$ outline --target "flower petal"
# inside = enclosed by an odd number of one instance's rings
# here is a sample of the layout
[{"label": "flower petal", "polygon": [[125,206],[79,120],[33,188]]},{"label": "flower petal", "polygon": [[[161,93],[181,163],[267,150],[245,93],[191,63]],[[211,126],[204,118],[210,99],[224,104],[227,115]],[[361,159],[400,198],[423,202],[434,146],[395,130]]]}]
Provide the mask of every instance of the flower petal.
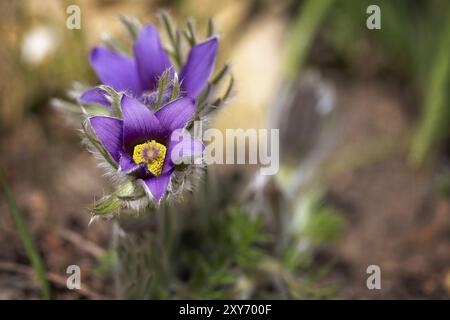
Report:
[{"label": "flower petal", "polygon": [[116,162],[119,162],[120,154],[122,151],[122,138],[123,124],[122,120],[116,118],[104,116],[95,116],[88,119],[96,135],[102,144],[111,156]]},{"label": "flower petal", "polygon": [[211,75],[213,70],[217,54],[218,44],[218,37],[214,37],[193,47],[190,52],[186,63],[180,73],[180,78],[182,82],[182,87],[189,97],[196,98],[201,92],[207,83],[208,79]]},{"label": "flower petal", "polygon": [[171,174],[172,176],[172,171],[167,173],[166,173],[159,176],[150,178],[143,180],[143,184],[146,191],[151,196],[158,201],[161,199],[167,190],[168,184],[170,180]]},{"label": "flower petal", "polygon": [[121,153],[119,164],[120,168],[120,171],[126,174],[131,175],[137,178],[148,178],[152,176],[151,172],[148,171],[146,163],[142,163],[136,164],[133,160],[129,155],[125,153]]},{"label": "flower petal", "polygon": [[152,112],[144,105],[137,100],[124,95],[121,102],[123,121],[123,145],[127,153],[130,153],[135,145],[152,139],[159,140],[164,139],[166,131],[162,127],[159,121],[153,112]]},{"label": "flower petal", "polygon": [[135,61],[127,56],[116,53],[105,47],[96,47],[91,51],[90,60],[91,65],[95,71],[102,83],[112,87],[117,91],[125,91],[137,96],[142,93],[142,89],[138,75]]},{"label": "flower petal", "polygon": [[188,98],[180,98],[169,103],[164,106],[155,113],[155,117],[156,116],[163,127],[170,132],[180,128],[183,128],[187,122],[192,116],[195,110],[195,100]]},{"label": "flower petal", "polygon": [[80,100],[82,103],[95,104],[99,104],[105,106],[111,106],[110,101],[109,103],[108,99],[103,95],[108,93],[107,92],[99,88],[95,87],[90,89],[86,91],[80,96]]},{"label": "flower petal", "polygon": [[188,164],[194,164],[195,158],[200,157],[202,154],[205,148],[203,144],[200,140],[193,138],[188,132],[181,130],[177,130],[172,133],[170,140],[168,144],[169,145],[167,154],[165,159],[170,159],[170,163],[177,164],[183,163]]},{"label": "flower petal", "polygon": [[156,89],[158,78],[163,74],[165,70],[172,67],[170,60],[160,41],[160,39],[157,31],[151,24],[143,27],[138,36],[134,45],[134,52],[136,59],[138,74],[139,75],[143,90],[152,90]]}]

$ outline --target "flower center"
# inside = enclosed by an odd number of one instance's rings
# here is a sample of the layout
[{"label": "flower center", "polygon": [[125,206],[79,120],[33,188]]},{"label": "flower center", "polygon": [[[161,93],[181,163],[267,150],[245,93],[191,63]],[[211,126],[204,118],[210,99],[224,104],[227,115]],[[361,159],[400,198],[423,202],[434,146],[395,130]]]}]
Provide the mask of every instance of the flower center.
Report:
[{"label": "flower center", "polygon": [[147,163],[148,170],[156,176],[160,175],[162,171],[166,154],[166,147],[159,143],[154,140],[152,140],[135,146],[133,152],[133,160],[138,164],[143,162]]}]

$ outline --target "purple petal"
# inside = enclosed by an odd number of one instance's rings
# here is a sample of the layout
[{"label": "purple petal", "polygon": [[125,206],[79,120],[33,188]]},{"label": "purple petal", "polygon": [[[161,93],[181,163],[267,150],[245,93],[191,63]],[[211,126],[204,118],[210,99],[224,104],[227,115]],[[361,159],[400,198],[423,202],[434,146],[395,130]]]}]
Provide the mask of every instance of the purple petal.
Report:
[{"label": "purple petal", "polygon": [[162,127],[159,121],[153,112],[152,112],[144,105],[137,100],[124,95],[121,102],[123,119],[123,145],[126,152],[130,153],[135,145],[152,139],[159,140],[164,139],[165,133],[166,132]]},{"label": "purple petal", "polygon": [[104,116],[95,116],[88,119],[96,135],[102,144],[111,156],[116,162],[119,162],[120,154],[122,151],[122,136],[123,124],[122,120],[115,118]]},{"label": "purple petal", "polygon": [[174,164],[170,158],[170,156],[166,156],[162,171],[161,173],[164,174],[170,172],[172,172],[174,168]]},{"label": "purple petal", "polygon": [[180,98],[169,103],[164,106],[159,110],[155,114],[162,126],[163,127],[170,132],[180,128],[184,127],[188,120],[190,120],[195,110],[195,101],[190,98]]},{"label": "purple petal", "polygon": [[110,102],[108,100],[104,95],[108,93],[106,91],[99,88],[91,88],[83,93],[80,97],[80,101],[83,103],[94,104],[98,104],[106,106],[111,106]]},{"label": "purple petal", "polygon": [[170,140],[168,144],[169,145],[167,154],[165,159],[170,159],[170,163],[178,164],[181,162],[187,164],[193,164],[196,157],[201,156],[205,148],[202,142],[197,139],[193,138],[190,134],[181,130],[177,130],[172,133]]},{"label": "purple petal", "polygon": [[138,74],[139,75],[143,90],[154,90],[156,87],[158,78],[163,74],[165,70],[172,67],[172,65],[167,54],[162,45],[157,30],[152,25],[148,25],[143,27],[138,36],[134,45],[134,51],[136,59]]},{"label": "purple petal", "polygon": [[114,52],[104,47],[96,47],[91,51],[90,60],[91,65],[97,74],[102,83],[111,86],[117,91],[125,91],[137,96],[142,93],[142,89],[138,75],[135,61],[131,58]]},{"label": "purple petal", "polygon": [[218,37],[214,37],[193,47],[190,52],[186,63],[180,73],[180,78],[182,82],[182,87],[189,97],[196,98],[201,93],[213,71],[216,58],[218,46]]},{"label": "purple petal", "polygon": [[131,175],[137,178],[147,178],[153,176],[148,170],[147,167],[146,169],[147,165],[146,163],[142,163],[136,164],[132,158],[127,154],[125,153],[121,153],[119,164],[121,173],[122,172]]},{"label": "purple petal", "polygon": [[146,190],[150,195],[158,201],[160,200],[165,193],[167,189],[170,179],[172,172],[168,172],[159,176],[150,178],[143,180],[144,183],[143,183]]}]

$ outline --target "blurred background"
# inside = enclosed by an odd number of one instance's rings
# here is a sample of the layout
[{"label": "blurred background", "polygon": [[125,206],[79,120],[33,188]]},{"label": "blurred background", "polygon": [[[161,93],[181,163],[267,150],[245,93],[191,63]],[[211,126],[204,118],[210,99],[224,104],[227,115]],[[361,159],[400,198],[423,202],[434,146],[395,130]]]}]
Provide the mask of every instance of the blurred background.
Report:
[{"label": "blurred background", "polygon": [[[54,299],[97,299],[118,297],[114,267],[114,222],[100,221],[88,226],[92,202],[112,190],[93,158],[81,144],[80,133],[51,106],[51,98],[62,98],[75,80],[91,85],[99,83],[88,62],[89,50],[108,34],[124,39],[125,34],[116,16],[121,13],[161,27],[156,16],[160,9],[168,9],[177,25],[184,25],[187,17],[196,17],[198,30],[204,30],[212,16],[222,37],[216,72],[225,63],[231,63],[236,85],[235,97],[221,110],[213,126],[217,128],[280,128],[280,171],[276,176],[262,177],[255,166],[213,165],[201,185],[183,201],[155,215],[159,220],[167,216],[179,223],[170,246],[144,234],[138,243],[158,247],[138,250],[136,243],[122,243],[129,257],[150,251],[149,266],[136,265],[126,272],[131,279],[119,297],[136,298],[342,298],[365,299],[396,298],[448,298],[450,294],[450,173],[449,169],[450,3],[444,0],[387,1],[345,0],[284,1],[252,0],[90,1],[23,0],[0,2],[0,163],[5,178],[0,194],[0,299],[42,299],[42,274],[47,280]],[[82,271],[82,290],[66,289],[66,266],[78,264]],[[66,29],[67,7],[73,3],[81,8],[81,30]],[[381,8],[381,30],[366,28],[367,6],[374,4]],[[366,286],[368,265],[380,266],[382,290],[369,290]],[[36,258],[30,260],[30,252],[37,252],[43,262],[43,271],[36,276]],[[10,211],[5,192],[9,188],[18,208]]]}]

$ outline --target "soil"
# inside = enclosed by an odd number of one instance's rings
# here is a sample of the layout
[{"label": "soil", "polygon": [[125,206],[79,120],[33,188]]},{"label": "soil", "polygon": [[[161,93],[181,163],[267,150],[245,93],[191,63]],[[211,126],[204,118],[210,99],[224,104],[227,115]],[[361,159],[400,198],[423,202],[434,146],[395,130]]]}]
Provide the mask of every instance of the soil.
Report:
[{"label": "soil", "polygon": [[[355,146],[355,154],[367,152],[377,148],[383,150],[369,160],[365,160],[331,177],[327,182],[327,200],[345,215],[347,223],[342,241],[335,247],[327,250],[327,255],[335,259],[336,265],[329,278],[340,283],[340,296],[357,299],[430,298],[443,299],[449,297],[450,259],[450,202],[437,191],[436,179],[439,175],[436,163],[429,163],[420,169],[414,168],[409,160],[408,145],[402,142],[414,123],[413,110],[408,94],[402,96],[396,88],[392,89],[378,83],[371,82],[341,89],[343,113],[341,131],[336,150]],[[369,275],[366,271],[369,265],[378,265],[381,271],[381,290],[369,290],[365,284]],[[328,159],[328,163],[338,162],[339,151]],[[384,141],[393,142],[393,148],[383,148]]]},{"label": "soil", "polygon": [[[337,244],[323,250],[322,254],[335,260],[336,264],[326,281],[338,284],[340,297],[361,299],[372,298],[448,298],[450,287],[450,201],[437,195],[435,182],[438,175],[436,162],[420,169],[412,168],[408,160],[408,148],[402,143],[404,134],[408,133],[414,122],[410,98],[398,90],[379,84],[383,82],[364,82],[357,85],[339,88],[343,116],[335,150],[328,159],[328,163],[341,163],[341,169],[329,175],[325,182],[327,202],[341,211],[347,222],[342,240]],[[107,222],[88,225],[89,218],[88,209],[94,197],[101,197],[104,193],[105,181],[93,158],[82,146],[77,132],[50,108],[44,113],[31,115],[17,128],[4,134],[0,142],[0,161],[6,169],[7,179],[50,273],[56,299],[75,299],[112,298],[112,281],[98,270],[99,259],[110,246],[111,224]],[[3,198],[0,205],[0,299],[39,299],[39,291],[26,255]],[[85,291],[70,291],[65,288],[66,268],[74,263],[81,267]],[[369,290],[366,286],[368,265],[378,265],[381,269],[381,290]],[[371,151],[381,148],[372,158],[354,163],[342,156],[341,150]],[[384,147],[384,141],[393,142],[394,147]]]}]

